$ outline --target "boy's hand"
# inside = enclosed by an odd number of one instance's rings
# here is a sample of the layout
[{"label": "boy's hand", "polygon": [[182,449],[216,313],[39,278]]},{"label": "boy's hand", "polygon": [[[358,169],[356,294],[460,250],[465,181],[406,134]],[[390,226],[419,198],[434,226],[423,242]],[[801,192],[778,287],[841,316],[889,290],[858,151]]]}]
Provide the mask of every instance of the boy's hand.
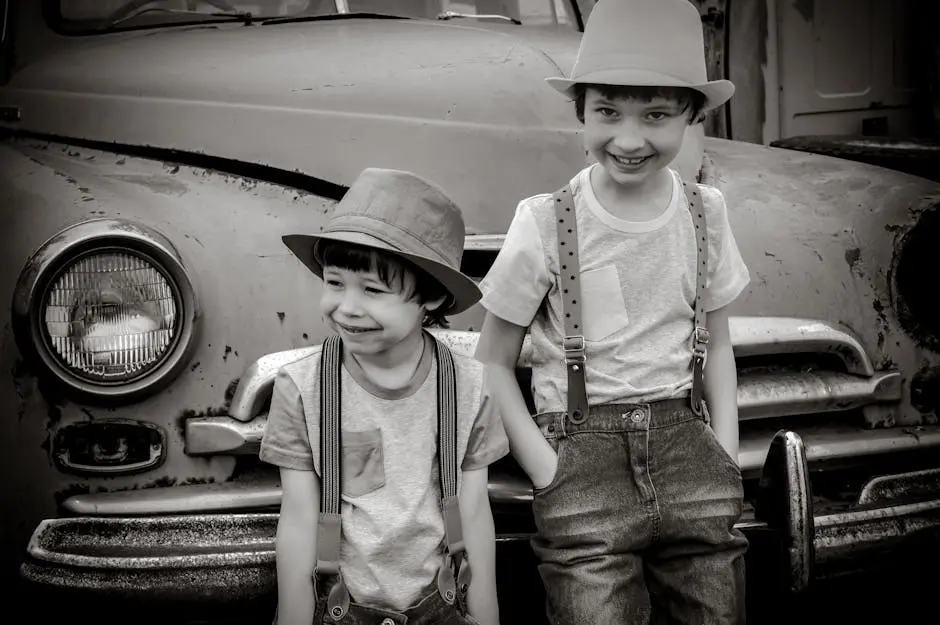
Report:
[{"label": "boy's hand", "polygon": [[548,451],[551,455],[551,460],[546,458],[544,469],[539,466],[538,474],[529,476],[536,490],[540,490],[545,488],[552,483],[557,472],[557,466],[558,462],[557,453],[549,446]]},{"label": "boy's hand", "polygon": [[557,455],[542,434],[529,413],[515,374],[517,364],[526,329],[487,312],[483,325],[475,357],[486,366],[486,382],[503,422],[512,453],[535,487],[546,486],[553,480],[557,467]]}]

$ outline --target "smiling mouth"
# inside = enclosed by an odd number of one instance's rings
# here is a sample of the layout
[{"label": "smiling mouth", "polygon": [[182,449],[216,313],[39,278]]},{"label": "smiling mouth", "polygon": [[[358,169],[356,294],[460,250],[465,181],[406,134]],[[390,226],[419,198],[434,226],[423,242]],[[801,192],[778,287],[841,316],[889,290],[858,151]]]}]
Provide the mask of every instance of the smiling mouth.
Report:
[{"label": "smiling mouth", "polygon": [[651,156],[646,156],[635,158],[629,158],[617,156],[611,153],[610,155],[612,159],[619,164],[630,167],[635,167],[641,165],[647,161],[653,157]]},{"label": "smiling mouth", "polygon": [[361,334],[377,330],[374,328],[361,328],[348,326],[339,322],[333,322],[344,331],[350,334]]}]

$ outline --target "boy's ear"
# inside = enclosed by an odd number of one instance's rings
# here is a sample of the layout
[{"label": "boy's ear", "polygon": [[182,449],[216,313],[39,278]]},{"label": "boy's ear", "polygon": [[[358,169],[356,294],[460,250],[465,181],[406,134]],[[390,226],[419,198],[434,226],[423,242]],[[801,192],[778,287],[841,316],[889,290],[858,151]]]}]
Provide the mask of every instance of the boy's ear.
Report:
[{"label": "boy's ear", "polygon": [[449,295],[443,295],[439,297],[428,301],[423,304],[426,311],[431,312],[435,312],[449,299]]}]

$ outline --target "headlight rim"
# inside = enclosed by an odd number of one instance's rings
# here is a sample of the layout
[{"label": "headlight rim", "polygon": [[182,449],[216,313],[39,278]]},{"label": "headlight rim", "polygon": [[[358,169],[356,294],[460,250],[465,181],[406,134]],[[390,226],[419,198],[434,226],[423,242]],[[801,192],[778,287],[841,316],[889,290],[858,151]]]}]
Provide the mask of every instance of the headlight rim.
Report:
[{"label": "headlight rim", "polygon": [[[63,229],[40,246],[23,268],[14,293],[12,310],[15,336],[21,352],[37,364],[37,372],[67,393],[85,400],[106,403],[135,401],[159,391],[177,377],[190,358],[198,333],[200,314],[194,283],[179,253],[166,236],[148,226],[122,219],[106,218],[85,221]],[[142,374],[124,382],[93,382],[74,375],[54,352],[54,348],[48,341],[44,317],[44,305],[49,289],[59,275],[80,258],[107,250],[131,253],[152,263],[168,282],[178,300],[178,332],[164,356]]]}]

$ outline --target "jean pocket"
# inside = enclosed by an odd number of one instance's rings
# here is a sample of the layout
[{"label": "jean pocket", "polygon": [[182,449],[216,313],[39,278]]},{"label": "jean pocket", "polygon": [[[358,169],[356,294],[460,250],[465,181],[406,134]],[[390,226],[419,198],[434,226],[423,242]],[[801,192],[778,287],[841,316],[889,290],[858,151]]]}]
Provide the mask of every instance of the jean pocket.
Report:
[{"label": "jean pocket", "polygon": [[580,273],[584,337],[589,341],[600,341],[624,329],[628,324],[629,320],[618,271],[616,265],[607,265]]},{"label": "jean pocket", "polygon": [[542,487],[538,488],[533,485],[533,494],[536,496],[546,492],[556,486],[562,469],[562,461],[564,456],[564,452],[567,446],[567,438],[560,439],[552,437],[546,439],[556,453],[556,466],[555,471],[549,483]]},{"label": "jean pocket", "polygon": [[713,456],[721,459],[727,466],[729,471],[734,474],[734,478],[739,484],[742,479],[741,471],[737,460],[732,458],[731,456],[721,443],[712,427],[700,420],[695,420],[704,431],[704,435],[707,446],[712,452]]},{"label": "jean pocket", "polygon": [[343,431],[342,468],[343,494],[352,497],[362,496],[380,488],[385,485],[384,457],[381,430],[377,429],[363,431]]}]

